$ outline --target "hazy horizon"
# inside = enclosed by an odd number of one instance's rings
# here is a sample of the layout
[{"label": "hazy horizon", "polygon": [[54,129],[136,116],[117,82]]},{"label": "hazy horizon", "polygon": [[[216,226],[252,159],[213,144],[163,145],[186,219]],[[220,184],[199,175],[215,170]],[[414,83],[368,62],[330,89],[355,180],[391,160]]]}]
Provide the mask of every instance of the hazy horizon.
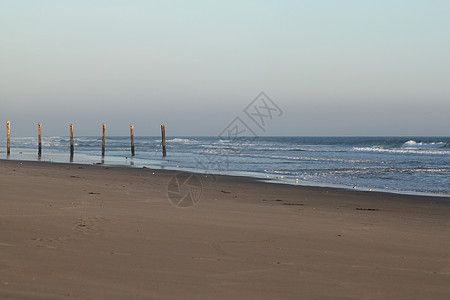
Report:
[{"label": "hazy horizon", "polygon": [[106,123],[108,136],[125,136],[129,134],[129,125],[134,123],[136,136],[158,136],[160,123],[167,125],[167,136],[216,136],[237,116],[248,122],[244,110],[262,90],[282,109],[283,114],[269,121],[264,130],[254,129],[259,136],[450,136],[450,18],[450,2],[437,0],[431,4],[426,1],[314,1],[229,1],[225,2],[191,1],[16,1],[0,0],[0,99],[2,106],[0,114],[0,139],[6,135],[6,121],[11,120],[12,136],[36,136],[38,122],[43,122],[43,136],[68,136],[70,123],[75,124],[75,136],[96,136],[101,134],[101,124]]}]

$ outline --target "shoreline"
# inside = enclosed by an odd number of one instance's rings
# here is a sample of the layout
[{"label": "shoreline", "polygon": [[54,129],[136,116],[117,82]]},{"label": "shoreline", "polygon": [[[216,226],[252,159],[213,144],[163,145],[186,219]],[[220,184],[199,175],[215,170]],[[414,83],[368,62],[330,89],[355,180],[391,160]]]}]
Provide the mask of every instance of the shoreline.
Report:
[{"label": "shoreline", "polygon": [[[192,173],[201,176],[208,174],[215,176],[245,177],[268,183],[307,187],[312,187],[341,190],[352,191],[376,193],[382,193],[400,195],[404,195],[441,198],[446,199],[450,201],[450,194],[443,194],[428,192],[404,191],[365,187],[353,187],[329,183],[324,183],[309,181],[298,181],[294,182],[275,177],[271,177],[267,175],[256,173],[258,175],[252,176],[249,174],[253,172],[237,171],[229,171],[225,174],[213,173],[205,173],[205,170],[185,168],[178,168],[152,165],[152,164],[135,165],[131,158],[129,163],[126,158],[127,164],[119,163],[119,157],[106,157],[113,161],[110,163],[102,163],[97,161],[102,161],[101,156],[95,158],[84,154],[78,154],[78,156],[84,156],[90,159],[72,162],[40,160],[36,159],[2,158],[0,160],[1,161],[31,162],[57,164],[78,164],[86,166],[104,166],[114,168],[133,168],[135,169],[146,168],[154,170],[168,170],[178,172]],[[61,156],[67,157],[67,154],[58,153],[57,156]]]},{"label": "shoreline", "polygon": [[[86,170],[100,172],[106,170],[117,173],[128,172],[133,175],[146,176],[154,175],[165,179],[165,195],[167,199],[167,185],[174,176],[181,174],[191,174],[199,177],[203,187],[219,187],[222,185],[247,184],[259,188],[268,189],[270,185],[275,190],[305,193],[314,196],[320,195],[338,199],[338,202],[325,201],[327,205],[340,205],[339,201],[344,205],[354,205],[368,203],[377,205],[381,207],[385,202],[389,205],[398,205],[403,208],[408,205],[420,208],[425,205],[432,205],[439,204],[450,209],[450,197],[430,195],[422,195],[395,193],[383,191],[371,191],[346,188],[292,184],[280,182],[276,180],[261,179],[249,176],[241,175],[226,175],[206,174],[186,171],[182,170],[162,169],[148,167],[140,168],[133,166],[125,166],[94,164],[34,161],[6,160],[0,159],[0,167],[2,163],[11,163],[12,166],[23,166],[24,164],[39,169],[51,169],[54,167],[60,170]],[[384,200],[376,203],[377,199]]]}]

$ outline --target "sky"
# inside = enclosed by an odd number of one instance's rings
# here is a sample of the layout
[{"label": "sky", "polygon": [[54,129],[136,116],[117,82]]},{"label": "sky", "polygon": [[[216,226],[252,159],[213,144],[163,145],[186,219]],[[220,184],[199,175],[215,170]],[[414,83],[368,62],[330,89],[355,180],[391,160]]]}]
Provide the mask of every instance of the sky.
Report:
[{"label": "sky", "polygon": [[258,135],[320,136],[422,136],[450,136],[450,0],[423,1],[415,0],[270,0],[210,1],[79,0],[75,1],[47,0],[0,0],[0,137],[5,137],[6,121],[10,119],[12,136],[34,136],[37,132],[37,123],[42,122],[44,136],[68,135],[71,122],[75,127],[75,135],[101,135],[101,123],[107,123],[107,135],[128,135],[130,124],[135,124],[135,135],[159,135],[160,124],[165,124],[167,136],[217,136],[234,118],[239,117],[246,122],[244,110],[262,90],[281,108],[284,114],[269,121],[265,131],[254,129]]}]

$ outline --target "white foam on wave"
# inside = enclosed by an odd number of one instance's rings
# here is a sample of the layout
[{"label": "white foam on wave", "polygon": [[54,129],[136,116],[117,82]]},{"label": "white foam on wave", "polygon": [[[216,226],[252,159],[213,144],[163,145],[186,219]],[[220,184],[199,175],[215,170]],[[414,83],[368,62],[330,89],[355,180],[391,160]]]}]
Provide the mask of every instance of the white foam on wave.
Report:
[{"label": "white foam on wave", "polygon": [[313,157],[309,156],[300,156],[278,155],[261,155],[255,154],[245,153],[240,155],[243,155],[241,156],[259,157],[269,159],[278,159],[298,161],[317,162],[322,163],[328,162],[347,163],[369,163],[372,161],[366,160],[353,159],[337,158]]},{"label": "white foam on wave", "polygon": [[194,143],[198,141],[196,141],[191,139],[183,138],[174,138],[172,139],[167,139],[166,141],[170,143]]},{"label": "white foam on wave", "polygon": [[391,148],[387,148],[376,146],[372,147],[353,147],[353,151],[366,152],[390,153],[399,154],[429,154],[446,155],[450,154],[450,151],[444,150],[426,150],[431,148],[397,148],[395,149]]},{"label": "white foam on wave", "polygon": [[[177,143],[193,143],[198,142],[195,140],[183,138],[174,138],[172,139],[166,139],[166,142]],[[161,139],[155,139],[152,141],[161,143]]]},{"label": "white foam on wave", "polygon": [[419,142],[413,140],[409,140],[402,145],[401,148],[410,149],[423,149],[438,148],[442,148],[447,146],[447,143],[443,142],[433,142],[429,143]]}]

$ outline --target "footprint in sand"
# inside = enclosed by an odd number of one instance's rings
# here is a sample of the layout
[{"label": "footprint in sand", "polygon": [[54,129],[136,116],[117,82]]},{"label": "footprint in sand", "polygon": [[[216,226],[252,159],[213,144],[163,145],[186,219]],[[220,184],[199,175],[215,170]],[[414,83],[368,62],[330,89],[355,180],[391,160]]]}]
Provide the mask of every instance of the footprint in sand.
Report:
[{"label": "footprint in sand", "polygon": [[70,241],[74,241],[78,239],[88,237],[92,235],[99,235],[103,231],[101,228],[103,223],[107,221],[107,218],[96,216],[92,217],[87,217],[81,218],[76,222],[74,227],[72,227],[72,233],[66,236],[62,236],[54,238],[33,238],[32,240],[36,247],[51,249],[61,248],[61,243]]},{"label": "footprint in sand", "polygon": [[97,235],[100,234],[99,229],[98,231],[97,225],[100,223],[104,223],[107,219],[103,217],[95,216],[94,217],[90,217],[80,218],[76,224],[72,229],[73,230],[79,235],[89,235],[93,234]]}]

